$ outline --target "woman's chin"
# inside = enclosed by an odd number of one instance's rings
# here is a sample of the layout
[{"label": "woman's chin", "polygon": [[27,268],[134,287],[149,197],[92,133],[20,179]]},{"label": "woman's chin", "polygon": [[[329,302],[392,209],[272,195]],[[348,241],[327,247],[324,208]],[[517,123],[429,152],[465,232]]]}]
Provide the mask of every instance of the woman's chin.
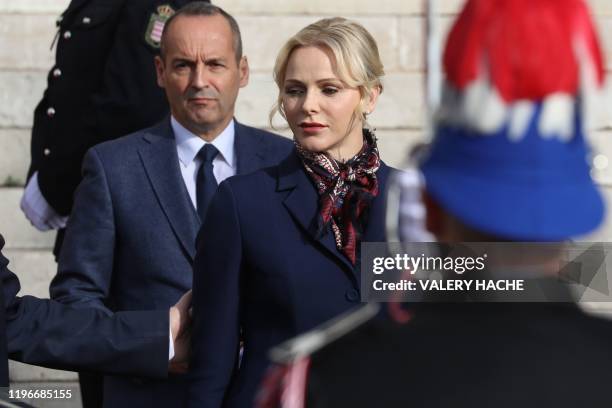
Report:
[{"label": "woman's chin", "polygon": [[317,141],[313,140],[308,140],[313,138],[298,138],[297,141],[299,145],[303,148],[308,151],[317,153],[321,153],[326,151],[328,147],[326,144],[321,143],[317,143]]}]

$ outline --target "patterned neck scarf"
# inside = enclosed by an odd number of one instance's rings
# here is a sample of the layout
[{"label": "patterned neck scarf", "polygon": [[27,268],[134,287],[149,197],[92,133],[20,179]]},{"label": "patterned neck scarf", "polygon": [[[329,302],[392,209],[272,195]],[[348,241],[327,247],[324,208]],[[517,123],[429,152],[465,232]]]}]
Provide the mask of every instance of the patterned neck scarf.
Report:
[{"label": "patterned neck scarf", "polygon": [[373,198],[377,196],[379,191],[376,173],[380,166],[380,160],[375,135],[368,130],[363,129],[364,141],[361,151],[351,159],[344,163],[335,160],[322,153],[308,151],[296,143],[297,153],[301,159],[307,173],[314,182],[320,197],[319,202],[320,206],[318,224],[317,237],[324,235],[330,223],[335,239],[337,248],[355,265],[357,248],[366,225],[369,211]]}]

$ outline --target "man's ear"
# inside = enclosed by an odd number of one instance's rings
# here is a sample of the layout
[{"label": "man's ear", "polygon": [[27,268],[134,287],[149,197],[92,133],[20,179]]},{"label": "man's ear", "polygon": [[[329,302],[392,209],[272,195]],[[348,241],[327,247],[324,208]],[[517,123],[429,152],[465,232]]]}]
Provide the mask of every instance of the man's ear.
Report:
[{"label": "man's ear", "polygon": [[445,223],[447,219],[446,215],[444,211],[434,199],[424,190],[422,190],[422,197],[426,212],[426,216],[425,225],[427,230],[431,233],[435,235],[438,239],[444,235],[444,231],[446,227]]},{"label": "man's ear", "polygon": [[157,84],[162,88],[166,87],[165,86],[164,75],[165,65],[164,67],[164,62],[158,54],[154,59],[156,70],[157,80]]},{"label": "man's ear", "polygon": [[249,67],[248,60],[246,56],[242,56],[239,65],[240,83],[239,83],[241,88],[246,86],[248,84],[249,80]]}]

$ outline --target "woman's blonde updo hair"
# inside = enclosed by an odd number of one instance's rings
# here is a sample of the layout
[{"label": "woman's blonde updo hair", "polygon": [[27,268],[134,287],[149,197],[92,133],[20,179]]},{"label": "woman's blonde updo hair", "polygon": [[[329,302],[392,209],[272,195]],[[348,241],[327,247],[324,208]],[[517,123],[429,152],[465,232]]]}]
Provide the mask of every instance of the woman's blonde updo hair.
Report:
[{"label": "woman's blonde updo hair", "polygon": [[361,102],[357,107],[353,118],[365,118],[364,108],[373,89],[377,88],[382,92],[382,86],[381,79],[384,74],[384,68],[379,56],[377,44],[369,32],[359,23],[340,17],[322,19],[304,28],[288,40],[281,49],[276,59],[273,75],[275,81],[279,89],[278,97],[269,117],[271,125],[274,115],[278,112],[286,119],[282,103],[282,91],[289,59],[292,53],[296,48],[308,46],[318,46],[326,48],[334,57],[334,61],[338,76],[347,86],[357,88],[361,95]]}]

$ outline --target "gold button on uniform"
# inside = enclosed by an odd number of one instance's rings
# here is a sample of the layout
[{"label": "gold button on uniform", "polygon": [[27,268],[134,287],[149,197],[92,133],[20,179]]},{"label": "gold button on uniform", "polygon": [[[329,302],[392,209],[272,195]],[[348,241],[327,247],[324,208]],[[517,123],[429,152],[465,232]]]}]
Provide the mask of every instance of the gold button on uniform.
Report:
[{"label": "gold button on uniform", "polygon": [[51,152],[50,149],[46,148],[43,151],[44,156],[49,156]]},{"label": "gold button on uniform", "polygon": [[56,112],[54,108],[53,107],[49,107],[47,110],[47,114],[49,117],[53,117],[54,116]]},{"label": "gold button on uniform", "polygon": [[65,39],[69,39],[73,36],[72,35],[70,31],[66,31],[65,33],[64,31],[63,38]]},{"label": "gold button on uniform", "polygon": [[62,74],[61,70],[59,68],[55,68],[53,71],[53,77],[55,77],[56,78],[61,76]]}]

